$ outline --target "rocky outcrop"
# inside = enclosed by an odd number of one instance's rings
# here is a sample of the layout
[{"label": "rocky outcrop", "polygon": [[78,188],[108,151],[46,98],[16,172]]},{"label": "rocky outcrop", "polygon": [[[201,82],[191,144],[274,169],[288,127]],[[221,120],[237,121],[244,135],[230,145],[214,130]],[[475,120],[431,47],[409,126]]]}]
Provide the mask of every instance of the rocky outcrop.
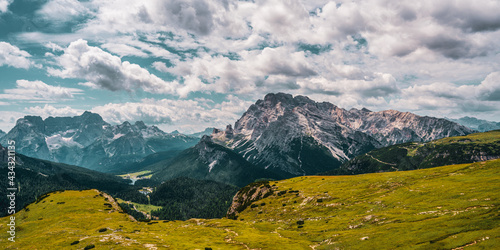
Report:
[{"label": "rocky outcrop", "polygon": [[241,189],[233,198],[231,206],[228,210],[226,217],[230,219],[238,219],[238,214],[253,203],[257,201],[267,197],[273,194],[273,188],[269,184],[269,182],[265,181],[263,182],[256,182],[248,185]]}]

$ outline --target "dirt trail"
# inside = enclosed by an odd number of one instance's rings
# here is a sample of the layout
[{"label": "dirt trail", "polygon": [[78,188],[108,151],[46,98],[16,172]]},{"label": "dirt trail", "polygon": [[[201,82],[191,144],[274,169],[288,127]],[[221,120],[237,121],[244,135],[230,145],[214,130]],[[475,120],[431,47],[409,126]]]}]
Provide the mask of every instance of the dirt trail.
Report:
[{"label": "dirt trail", "polygon": [[397,171],[398,169],[393,166],[396,166],[397,164],[390,163],[384,162],[378,159],[367,153],[366,155],[367,155],[372,158],[372,159],[377,161],[383,164],[390,165],[392,169]]},{"label": "dirt trail", "polygon": [[[104,196],[104,197],[108,199],[108,201],[116,211],[123,212],[121,208],[114,198],[111,196],[103,192],[102,192],[95,190],[98,192]],[[135,222],[137,221],[133,216],[129,215],[128,215],[131,220]]]}]

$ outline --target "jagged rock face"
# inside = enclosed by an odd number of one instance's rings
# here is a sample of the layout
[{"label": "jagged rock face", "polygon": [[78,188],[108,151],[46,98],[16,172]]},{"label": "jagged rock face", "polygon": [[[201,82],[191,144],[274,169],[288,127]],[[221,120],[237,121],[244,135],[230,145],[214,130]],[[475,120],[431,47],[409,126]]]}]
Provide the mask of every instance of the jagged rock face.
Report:
[{"label": "jagged rock face", "polygon": [[16,151],[25,154],[29,151],[33,157],[40,158],[44,158],[49,154],[49,150],[45,141],[45,127],[43,121],[40,117],[36,116],[25,116],[24,118],[20,119],[16,122],[16,126],[7,134],[1,139],[0,144],[7,145],[8,140],[14,140],[16,143]]},{"label": "jagged rock face", "polygon": [[392,110],[375,112],[364,109],[360,110],[356,109],[346,110],[326,102],[319,103],[303,96],[294,96],[287,94],[267,94],[264,100],[259,100],[251,106],[235,124],[234,129],[228,127],[231,131],[214,131],[211,138],[222,145],[227,145],[252,163],[283,173],[287,173],[293,176],[313,174],[337,167],[344,162],[355,156],[373,149],[389,145],[411,141],[427,141],[444,137],[470,134],[472,130],[452,122],[442,119],[427,117],[421,117],[411,113]]},{"label": "jagged rock face", "polygon": [[132,125],[128,122],[113,126],[104,121],[100,115],[86,111],[81,116],[69,117],[50,117],[44,120],[36,116],[27,116],[19,120],[14,128],[0,140],[3,145],[10,139],[16,140],[16,150],[20,153],[33,157],[106,171],[107,166],[131,162],[153,153],[171,149],[184,149],[194,145],[198,139],[180,134],[168,134],[154,126],[148,127],[141,120]]}]

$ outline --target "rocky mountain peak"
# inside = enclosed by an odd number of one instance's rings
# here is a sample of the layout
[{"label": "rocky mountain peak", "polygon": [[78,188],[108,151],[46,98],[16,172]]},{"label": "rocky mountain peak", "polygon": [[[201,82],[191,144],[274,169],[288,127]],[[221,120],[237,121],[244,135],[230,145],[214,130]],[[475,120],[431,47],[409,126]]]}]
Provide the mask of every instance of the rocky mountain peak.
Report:
[{"label": "rocky mountain peak", "polygon": [[101,116],[99,114],[90,112],[89,111],[85,111],[80,117],[82,121],[82,123],[89,124],[100,124],[105,123],[105,122]]},{"label": "rocky mountain peak", "polygon": [[136,121],[134,125],[138,128],[138,129],[143,130],[148,128],[144,122],[142,121]]},{"label": "rocky mountain peak", "polygon": [[[212,138],[221,145],[229,147],[238,152],[247,160],[255,164],[283,170],[294,175],[309,174],[314,174],[317,165],[340,164],[359,154],[378,147],[413,141],[427,141],[450,136],[464,135],[474,132],[469,129],[452,122],[441,119],[429,117],[423,117],[407,112],[392,110],[373,112],[365,108],[346,110],[327,102],[318,103],[304,96],[297,96],[281,93],[266,95],[263,100],[259,100],[247,110],[235,124],[234,129],[228,126],[225,131],[214,131]],[[318,159],[322,159],[323,163],[317,163]]]},{"label": "rocky mountain peak", "polygon": [[37,130],[41,132],[43,132],[45,129],[44,123],[43,119],[39,116],[25,116],[25,117],[20,119],[16,122],[16,126],[20,126],[27,127],[25,126],[31,127],[31,129]]}]

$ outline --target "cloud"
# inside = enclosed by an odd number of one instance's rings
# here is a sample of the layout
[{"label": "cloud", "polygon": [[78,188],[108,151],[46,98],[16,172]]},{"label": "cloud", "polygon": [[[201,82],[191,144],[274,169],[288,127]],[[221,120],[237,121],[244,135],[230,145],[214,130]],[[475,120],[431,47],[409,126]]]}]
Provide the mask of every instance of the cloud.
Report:
[{"label": "cloud", "polygon": [[49,74],[64,78],[77,78],[86,80],[98,87],[112,91],[127,91],[129,92],[141,89],[147,92],[163,94],[168,93],[175,93],[175,89],[176,83],[164,81],[158,77],[150,73],[145,69],[136,64],[133,64],[127,61],[123,61],[118,57],[104,51],[100,48],[89,46],[86,41],[81,39],[71,43],[64,51],[64,54],[56,58],[57,62],[62,69],[49,69]]},{"label": "cloud", "polygon": [[94,107],[91,111],[98,113],[107,121],[113,123],[121,123],[125,121],[136,121],[141,120],[148,124],[152,124],[163,125],[161,127],[173,130],[178,129],[189,132],[200,131],[208,127],[224,127],[228,124],[234,123],[248,107],[251,103],[240,99],[229,94],[226,101],[216,104],[211,101],[206,99],[186,100],[152,99],[150,98],[141,100],[141,102],[111,103],[102,106]]},{"label": "cloud", "polygon": [[0,14],[6,12],[7,12],[8,8],[8,6],[14,1],[12,0],[0,0]]},{"label": "cloud", "polygon": [[447,25],[453,27],[457,27],[461,29],[465,32],[473,33],[474,32],[482,32],[495,31],[500,29],[500,15],[498,15],[500,8],[500,2],[496,1],[474,1],[474,2],[463,0],[458,1],[450,1],[445,3],[441,2],[435,5],[436,7],[431,14],[434,18]]},{"label": "cloud", "polygon": [[16,123],[17,120],[25,116],[26,114],[22,112],[10,111],[0,111],[0,130],[1,128],[4,132],[8,132],[8,131],[13,128]]},{"label": "cloud", "polygon": [[479,85],[458,85],[450,83],[434,83],[426,85],[418,85],[403,89],[401,98],[390,102],[395,106],[410,110],[442,110],[451,113],[460,111],[467,112],[488,112],[498,110],[498,103],[500,100],[500,72],[493,72],[486,77]]},{"label": "cloud", "polygon": [[342,96],[343,95],[357,96],[357,98],[361,100],[372,97],[386,97],[399,92],[400,91],[396,84],[395,78],[391,74],[377,73],[372,73],[374,74],[364,79],[347,79],[347,78],[335,80],[330,80],[323,78],[315,78],[303,80],[298,83],[302,88],[305,94],[314,93],[322,93],[328,95]]},{"label": "cloud", "polygon": [[[182,96],[186,96],[189,93],[199,91],[212,91],[218,93],[235,93],[244,94],[254,92],[258,87],[262,92],[271,90],[281,85],[284,90],[298,88],[295,78],[305,78],[317,75],[317,73],[309,63],[303,51],[291,51],[289,48],[282,47],[278,48],[266,48],[262,50],[250,51],[243,51],[238,53],[240,60],[232,60],[226,56],[205,54],[199,57],[184,61],[174,60],[175,66],[168,68],[164,63],[156,62],[152,65],[158,70],[171,73],[175,75],[181,76],[179,80],[183,80],[183,84],[177,89],[177,93]],[[287,61],[282,59],[287,57]]]},{"label": "cloud", "polygon": [[480,85],[475,87],[476,91],[476,95],[481,99],[487,101],[500,101],[500,72],[493,72],[486,77],[484,81],[482,81]]},{"label": "cloud", "polygon": [[[319,100],[331,101],[344,107],[367,105],[372,109],[401,107],[410,110],[424,109],[433,111],[472,110],[484,111],[493,109],[499,97],[497,90],[498,76],[492,72],[500,71],[499,43],[500,39],[500,2],[490,0],[465,1],[461,0],[429,1],[409,1],[372,0],[335,2],[326,0],[293,1],[285,0],[228,1],[212,0],[91,1],[49,0],[46,6],[69,6],[69,15],[53,16],[53,22],[73,22],[72,32],[56,34],[37,32],[27,32],[15,37],[24,42],[54,42],[46,47],[53,50],[47,63],[57,62],[48,72],[53,76],[82,79],[82,86],[113,91],[133,91],[141,89],[147,92],[176,95],[182,98],[192,98],[199,95],[226,96],[230,93],[240,98],[256,100],[269,92],[284,92],[309,95]],[[150,74],[148,67],[167,74]],[[171,82],[160,78],[166,75],[176,80]],[[45,14],[46,18],[51,19],[51,14]]]},{"label": "cloud", "polygon": [[59,25],[66,22],[73,21],[78,18],[83,18],[81,17],[92,15],[92,11],[88,3],[82,2],[75,0],[50,0],[41,7],[36,13],[38,15],[42,17],[46,20],[50,20],[52,23],[52,25]]},{"label": "cloud", "polygon": [[0,99],[10,100],[15,101],[19,101],[46,102],[60,102],[58,101],[73,99],[75,95],[83,94],[82,90],[74,88],[68,88],[57,86],[49,85],[41,81],[16,80],[16,89],[4,89],[4,94],[0,94]]},{"label": "cloud", "polygon": [[117,54],[121,56],[131,56],[144,57],[148,57],[148,54],[139,49],[136,48],[125,44],[107,43],[102,45],[101,46],[101,47],[115,54]]},{"label": "cloud", "polygon": [[32,67],[32,62],[28,58],[32,57],[31,56],[28,52],[21,50],[17,47],[10,44],[6,42],[0,42],[0,67],[5,65],[17,68],[21,68],[28,69],[31,65]]},{"label": "cloud", "polygon": [[40,116],[45,119],[45,118],[50,117],[68,117],[81,115],[84,111],[79,109],[74,109],[68,106],[66,106],[58,108],[51,105],[45,104],[43,107],[39,106],[31,107],[23,109],[25,113],[28,114]]}]

